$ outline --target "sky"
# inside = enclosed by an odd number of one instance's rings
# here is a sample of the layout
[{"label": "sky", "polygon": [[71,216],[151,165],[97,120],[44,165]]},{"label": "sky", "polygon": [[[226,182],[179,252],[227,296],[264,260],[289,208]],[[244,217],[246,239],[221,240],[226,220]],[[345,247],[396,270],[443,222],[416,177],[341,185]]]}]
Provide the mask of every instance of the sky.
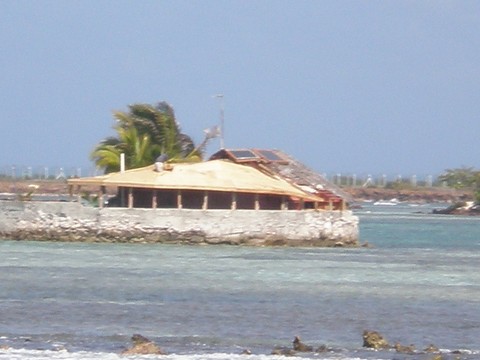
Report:
[{"label": "sky", "polygon": [[[445,169],[465,166],[480,168],[478,138],[480,131],[480,1],[428,0],[421,1],[265,0],[128,1],[86,0],[56,1],[5,0],[0,3],[0,91],[1,113],[0,169],[55,166],[67,169],[94,169],[88,155],[103,138],[114,135],[112,111],[127,111],[129,104],[167,102],[172,105],[182,130],[198,143],[203,140],[203,130],[220,123],[221,100],[213,95],[223,94],[225,148],[269,148],[283,150],[315,170],[325,174],[397,174],[440,175]],[[207,156],[220,148],[220,139],[213,139],[207,149]]]}]

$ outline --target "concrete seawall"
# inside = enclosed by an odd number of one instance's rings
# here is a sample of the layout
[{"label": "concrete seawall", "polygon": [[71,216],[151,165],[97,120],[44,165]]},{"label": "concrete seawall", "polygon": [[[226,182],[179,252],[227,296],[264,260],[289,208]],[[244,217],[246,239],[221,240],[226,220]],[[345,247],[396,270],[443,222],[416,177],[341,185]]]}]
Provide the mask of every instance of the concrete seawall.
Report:
[{"label": "concrete seawall", "polygon": [[358,247],[358,218],[349,211],[303,211],[233,210],[154,209],[96,208],[82,205],[75,202],[40,202],[0,201],[0,235],[1,239],[101,242],[125,242],[207,244],[223,244],[265,246],[271,245],[286,246],[319,246],[324,247],[341,246]]}]

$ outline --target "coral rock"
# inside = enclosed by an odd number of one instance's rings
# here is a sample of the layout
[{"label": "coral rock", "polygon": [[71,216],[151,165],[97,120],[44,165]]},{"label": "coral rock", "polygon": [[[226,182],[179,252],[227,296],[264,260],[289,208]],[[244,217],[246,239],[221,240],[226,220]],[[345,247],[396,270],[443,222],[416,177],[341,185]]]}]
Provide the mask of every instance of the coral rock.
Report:
[{"label": "coral rock", "polygon": [[406,346],[399,344],[401,343],[396,343],[394,346],[395,350],[400,353],[413,354],[415,351],[415,346],[413,345]]},{"label": "coral rock", "polygon": [[122,355],[147,355],[151,354],[158,355],[164,355],[166,354],[160,347],[150,340],[143,336],[139,334],[135,334],[131,337],[134,344],[132,347],[122,352]]},{"label": "coral rock", "polygon": [[301,341],[300,337],[296,336],[295,337],[293,341],[293,348],[295,351],[302,352],[311,352],[313,351],[313,347],[305,344]]},{"label": "coral rock", "polygon": [[385,349],[390,347],[390,346],[386,339],[379,333],[375,331],[371,331],[365,330],[363,333],[363,347],[371,348],[376,349]]}]

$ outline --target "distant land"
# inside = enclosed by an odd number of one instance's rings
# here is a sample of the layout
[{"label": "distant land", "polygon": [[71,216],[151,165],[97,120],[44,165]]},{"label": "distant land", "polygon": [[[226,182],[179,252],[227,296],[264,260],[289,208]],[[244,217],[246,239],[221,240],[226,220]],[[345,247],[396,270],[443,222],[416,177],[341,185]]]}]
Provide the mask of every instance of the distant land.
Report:
[{"label": "distant land", "polygon": [[[380,187],[342,187],[342,190],[350,194],[356,202],[385,200],[396,199],[403,202],[420,203],[447,202],[468,201],[472,200],[472,192],[465,190],[456,190],[451,188],[439,187],[419,187],[408,189],[392,189]],[[0,179],[0,193],[15,193],[20,195],[29,193],[31,190],[35,194],[68,194],[68,187],[65,180],[18,180]],[[94,194],[99,190],[96,186],[91,188],[81,188]],[[29,186],[34,184],[35,187]]]},{"label": "distant land", "polygon": [[461,201],[472,201],[472,195],[471,191],[440,187],[418,187],[410,189],[404,189],[400,190],[378,187],[344,187],[342,189],[351,195],[353,199],[358,202],[367,201],[375,201],[396,199],[402,202],[419,203],[449,202],[451,203]]}]

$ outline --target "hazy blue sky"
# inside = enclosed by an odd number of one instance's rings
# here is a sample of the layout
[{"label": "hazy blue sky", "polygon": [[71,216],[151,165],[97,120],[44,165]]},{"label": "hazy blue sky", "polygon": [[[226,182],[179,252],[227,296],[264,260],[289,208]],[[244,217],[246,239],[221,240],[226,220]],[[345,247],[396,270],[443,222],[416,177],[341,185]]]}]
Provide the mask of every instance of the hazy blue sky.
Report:
[{"label": "hazy blue sky", "polygon": [[[1,121],[0,166],[21,165],[39,166],[90,167],[89,153],[102,138],[114,134],[112,110],[126,110],[129,103],[167,101],[173,106],[183,131],[198,141],[202,140],[203,130],[219,122],[219,102],[211,96],[220,93],[225,95],[225,144],[231,148],[257,147],[282,149],[320,172],[335,173],[439,174],[445,169],[464,165],[480,168],[480,1],[297,1],[266,0],[258,1],[35,1],[7,0],[0,3],[0,81]],[[220,146],[217,139],[209,147],[209,154]]]}]

